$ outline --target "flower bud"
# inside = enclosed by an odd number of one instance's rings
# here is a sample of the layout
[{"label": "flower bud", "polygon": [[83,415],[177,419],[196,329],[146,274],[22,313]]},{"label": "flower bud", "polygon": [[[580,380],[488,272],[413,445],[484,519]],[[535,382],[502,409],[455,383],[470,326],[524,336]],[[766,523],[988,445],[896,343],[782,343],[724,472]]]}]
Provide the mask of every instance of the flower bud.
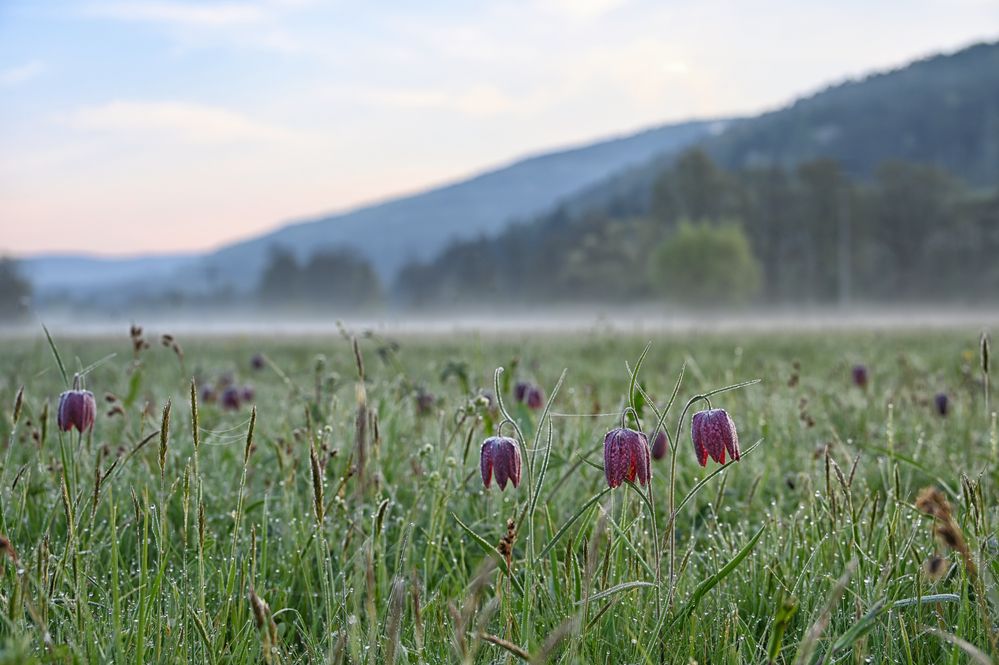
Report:
[{"label": "flower bud", "polygon": [[69,431],[75,427],[81,433],[92,429],[96,414],[96,401],[92,392],[85,390],[74,389],[63,392],[60,396],[57,419],[58,425],[61,431]]},{"label": "flower bud", "polygon": [[434,395],[424,389],[419,389],[416,395],[416,406],[418,415],[427,415],[431,413],[437,401]]},{"label": "flower bud", "polygon": [[651,448],[651,455],[653,459],[658,460],[664,458],[668,450],[668,441],[665,430],[660,430],[654,439]]},{"label": "flower bud", "polygon": [[621,485],[623,481],[633,482],[637,479],[640,485],[647,485],[650,479],[651,471],[651,455],[647,438],[645,434],[628,428],[616,428],[606,433],[604,441],[604,467],[606,480],[611,489]]},{"label": "flower bud", "polygon": [[530,409],[537,410],[542,408],[544,403],[544,393],[540,387],[535,386],[531,386],[527,391],[525,400],[527,405]]},{"label": "flower bud", "polygon": [[734,461],[739,461],[740,455],[738,436],[734,422],[724,409],[712,409],[696,413],[692,418],[691,429],[691,438],[698,463],[705,467],[709,456],[717,463],[725,464],[726,450]]},{"label": "flower bud", "polygon": [[241,397],[240,390],[233,386],[229,386],[222,393],[220,400],[222,407],[226,410],[239,410],[241,403]]},{"label": "flower bud", "polygon": [[515,439],[508,437],[497,437],[486,438],[482,445],[480,453],[480,467],[484,486],[488,489],[491,485],[493,474],[501,490],[505,489],[508,481],[512,482],[514,488],[519,487],[522,463],[519,445]]},{"label": "flower bud", "polygon": [[947,416],[949,411],[949,399],[947,393],[937,393],[934,398],[934,403],[937,413],[942,417]]},{"label": "flower bud", "polygon": [[852,378],[855,385],[860,388],[866,388],[868,383],[868,371],[865,365],[861,364],[857,364],[852,369]]}]

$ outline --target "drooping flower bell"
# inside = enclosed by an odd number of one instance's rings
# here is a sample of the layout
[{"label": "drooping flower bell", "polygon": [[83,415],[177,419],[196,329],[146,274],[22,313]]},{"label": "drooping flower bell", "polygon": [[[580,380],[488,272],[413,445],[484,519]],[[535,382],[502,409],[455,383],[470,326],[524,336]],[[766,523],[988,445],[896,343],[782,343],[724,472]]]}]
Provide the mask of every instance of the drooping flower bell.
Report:
[{"label": "drooping flower bell", "polygon": [[855,385],[860,388],[866,388],[868,383],[868,371],[865,365],[861,364],[853,365],[852,372],[852,378]]},{"label": "drooping flower bell", "polygon": [[246,402],[252,402],[255,397],[255,389],[250,385],[244,385],[240,390],[240,397],[241,401]]},{"label": "drooping flower bell", "polygon": [[259,353],[252,355],[250,361],[250,365],[252,369],[258,371],[264,369],[266,363],[265,359],[263,355]]},{"label": "drooping flower bell", "polygon": [[221,393],[220,402],[224,410],[238,410],[241,405],[241,393],[240,389],[234,386],[229,386]]},{"label": "drooping flower bell", "polygon": [[515,488],[520,486],[522,462],[519,445],[516,440],[510,437],[494,436],[486,439],[483,443],[480,452],[480,466],[483,482],[486,489],[490,488],[493,476],[502,491],[510,481]]},{"label": "drooping flower bell", "polygon": [[633,482],[637,479],[639,485],[648,485],[651,474],[651,454],[647,437],[644,433],[620,426],[608,432],[604,439],[604,467],[606,480],[610,488],[614,488],[626,481]]},{"label": "drooping flower bell", "polygon": [[525,400],[527,405],[530,409],[537,410],[542,408],[544,403],[544,393],[540,387],[532,385],[527,391]]},{"label": "drooping flower bell", "polygon": [[934,398],[934,403],[937,413],[942,417],[948,416],[949,410],[949,399],[947,393],[937,393]]},{"label": "drooping flower bell", "polygon": [[79,389],[78,385],[75,381],[74,389],[66,391],[60,394],[57,418],[57,424],[61,431],[67,432],[74,428],[82,433],[91,429],[94,424],[96,413],[96,399],[91,391]]},{"label": "drooping flower bell", "polygon": [[651,446],[651,455],[653,459],[658,460],[664,458],[668,450],[668,440],[665,430],[661,429],[655,437]]},{"label": "drooping flower bell", "polygon": [[726,450],[733,460],[739,461],[741,456],[739,445],[738,436],[734,422],[724,409],[711,409],[693,414],[691,425],[691,438],[698,463],[705,467],[709,456],[716,462],[725,464]]},{"label": "drooping flower bell", "polygon": [[415,397],[417,412],[420,415],[427,415],[431,413],[437,401],[435,396],[431,393],[421,387],[417,392]]},{"label": "drooping flower bell", "polygon": [[531,386],[528,382],[520,381],[515,384],[514,391],[514,395],[516,403],[523,403]]}]

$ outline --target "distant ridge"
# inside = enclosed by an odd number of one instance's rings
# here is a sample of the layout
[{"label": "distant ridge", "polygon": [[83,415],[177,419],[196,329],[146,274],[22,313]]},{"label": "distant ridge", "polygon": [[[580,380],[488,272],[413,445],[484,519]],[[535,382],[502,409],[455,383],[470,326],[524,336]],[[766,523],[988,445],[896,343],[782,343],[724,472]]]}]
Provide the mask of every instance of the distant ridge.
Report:
[{"label": "distant ridge", "polygon": [[539,216],[562,199],[576,193],[618,171],[644,163],[656,155],[677,152],[722,129],[726,121],[712,120],[671,124],[581,146],[535,155],[445,186],[306,221],[289,224],[262,236],[232,244],[203,255],[128,259],[46,256],[25,259],[26,272],[43,297],[66,293],[85,297],[114,283],[121,286],[115,291],[123,298],[140,293],[163,293],[169,291],[199,293],[226,286],[240,292],[254,289],[272,248],[286,248],[302,259],[323,248],[348,247],[367,257],[387,283],[408,260],[431,258],[454,240],[499,233],[510,223]]}]

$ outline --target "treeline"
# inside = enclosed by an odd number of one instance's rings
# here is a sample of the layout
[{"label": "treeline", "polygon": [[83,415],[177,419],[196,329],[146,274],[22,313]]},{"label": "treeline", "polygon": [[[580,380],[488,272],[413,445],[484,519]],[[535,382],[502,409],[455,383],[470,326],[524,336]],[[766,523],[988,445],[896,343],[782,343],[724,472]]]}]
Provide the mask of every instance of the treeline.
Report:
[{"label": "treeline", "polygon": [[352,310],[376,304],[382,300],[382,289],[377,275],[368,261],[345,249],[319,251],[301,264],[293,254],[283,249],[276,248],[271,251],[268,264],[261,277],[256,293],[258,300],[263,304],[271,306],[327,306],[333,308]]},{"label": "treeline", "polygon": [[15,260],[8,257],[0,257],[0,321],[7,321],[20,319],[29,312],[30,300],[32,291],[30,283],[23,277]]},{"label": "treeline", "polygon": [[691,150],[662,172],[645,194],[617,198],[583,212],[561,209],[532,224],[515,225],[496,237],[454,243],[434,261],[406,266],[392,288],[395,299],[409,306],[477,303],[484,299],[522,303],[560,301],[636,301],[657,298],[696,305],[716,305],[736,302],[835,303],[998,300],[999,292],[999,191],[979,192],[932,166],[901,162],[884,162],[867,181],[850,180],[837,162],[820,158],[791,169],[775,167],[729,171],[719,168],[704,151]]}]

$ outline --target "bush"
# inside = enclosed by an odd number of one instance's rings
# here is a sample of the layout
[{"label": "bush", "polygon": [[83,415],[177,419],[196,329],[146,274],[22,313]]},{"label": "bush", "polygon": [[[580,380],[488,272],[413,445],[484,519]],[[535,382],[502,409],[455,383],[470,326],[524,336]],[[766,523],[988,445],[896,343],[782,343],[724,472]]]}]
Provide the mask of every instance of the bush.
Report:
[{"label": "bush", "polygon": [[655,250],[652,259],[651,274],[654,286],[671,300],[701,306],[708,306],[746,302],[758,293],[761,285],[761,265],[753,253],[747,236],[739,223],[730,221],[714,224],[705,221],[697,223],[682,221],[672,235]]}]

